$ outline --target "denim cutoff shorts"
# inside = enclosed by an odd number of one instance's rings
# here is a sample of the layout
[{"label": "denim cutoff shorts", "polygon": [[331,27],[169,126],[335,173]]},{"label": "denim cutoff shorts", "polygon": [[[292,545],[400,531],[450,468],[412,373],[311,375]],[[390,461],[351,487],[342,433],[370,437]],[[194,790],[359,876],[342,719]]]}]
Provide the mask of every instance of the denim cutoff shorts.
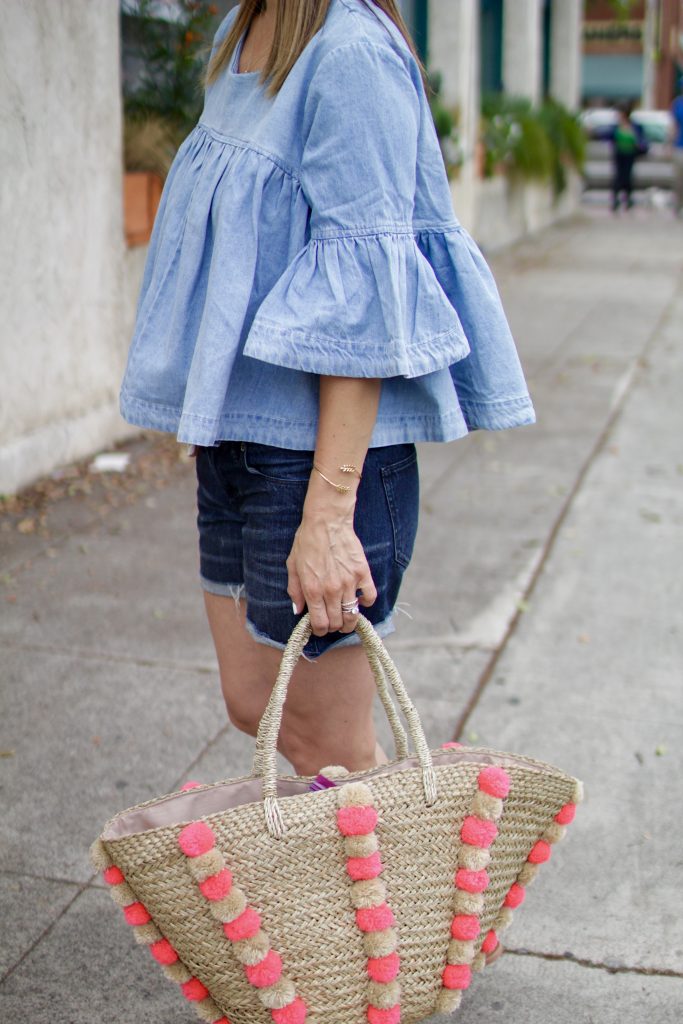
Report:
[{"label": "denim cutoff shorts", "polygon": [[[301,518],[314,452],[278,448],[249,442],[227,441],[215,446],[197,448],[198,516],[201,585],[208,593],[246,599],[247,629],[257,641],[282,650],[299,618],[293,614],[286,564]],[[393,631],[392,615],[404,571],[412,555],[417,526],[419,495],[417,459],[413,443],[369,449],[357,493],[354,528],[362,544],[377,591],[377,601],[363,612],[383,637]],[[357,635],[332,632],[322,637],[312,636],[304,649],[304,656],[314,659],[331,647],[360,642]]]}]

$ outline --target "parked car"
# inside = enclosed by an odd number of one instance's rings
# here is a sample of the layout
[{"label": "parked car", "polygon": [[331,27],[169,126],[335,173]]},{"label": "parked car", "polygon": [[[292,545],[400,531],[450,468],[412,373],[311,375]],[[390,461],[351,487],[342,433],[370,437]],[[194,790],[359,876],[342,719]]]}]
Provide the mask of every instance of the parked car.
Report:
[{"label": "parked car", "polygon": [[[659,188],[669,190],[672,186],[673,176],[671,154],[671,141],[673,134],[673,118],[667,110],[644,110],[636,109],[631,116],[633,121],[641,126],[649,145],[648,153],[636,160],[633,178],[635,189]],[[586,160],[584,168],[584,188],[589,189],[603,189],[612,187],[612,159],[610,137],[618,120],[618,112],[612,108],[595,108],[583,111],[580,118],[588,137]]]}]

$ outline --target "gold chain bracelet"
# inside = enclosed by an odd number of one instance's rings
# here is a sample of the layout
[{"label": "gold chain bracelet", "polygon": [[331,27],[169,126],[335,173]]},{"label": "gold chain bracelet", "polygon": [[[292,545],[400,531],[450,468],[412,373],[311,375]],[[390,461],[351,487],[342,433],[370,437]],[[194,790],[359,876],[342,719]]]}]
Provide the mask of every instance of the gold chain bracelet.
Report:
[{"label": "gold chain bracelet", "polygon": [[[335,482],[325,475],[315,463],[313,465],[314,470],[329,484],[340,494],[348,494],[351,490],[351,486]],[[339,467],[339,470],[344,473],[356,473],[361,480],[361,475],[358,469],[354,466],[350,464],[345,464]]]}]

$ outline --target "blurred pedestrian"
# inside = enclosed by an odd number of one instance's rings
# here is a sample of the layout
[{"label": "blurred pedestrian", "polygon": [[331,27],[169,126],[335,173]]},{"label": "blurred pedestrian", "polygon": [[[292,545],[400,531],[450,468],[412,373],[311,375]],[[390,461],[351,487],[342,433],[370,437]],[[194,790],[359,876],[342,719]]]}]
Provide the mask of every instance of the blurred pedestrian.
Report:
[{"label": "blurred pedestrian", "polygon": [[679,92],[672,104],[671,109],[674,125],[673,129],[674,133],[672,153],[674,208],[678,217],[683,216],[683,76],[678,83]]},{"label": "blurred pedestrian", "polygon": [[617,213],[621,202],[627,210],[633,206],[633,171],[635,162],[638,157],[646,154],[648,150],[647,144],[642,126],[632,120],[632,104],[625,103],[617,106],[618,120],[611,135],[613,168],[612,199],[612,210]]},{"label": "blurred pedestrian", "polygon": [[136,425],[172,432],[196,448],[200,574],[228,712],[235,726],[254,736],[275,679],[282,649],[303,610],[310,611],[313,633],[292,681],[278,746],[299,774],[313,775],[326,763],[359,770],[386,759],[376,745],[372,711],[375,683],[355,632],[361,604],[381,635],[389,634],[401,579],[412,553],[419,509],[415,441],[449,441],[477,428],[500,429],[533,422],[534,415],[514,345],[489,268],[471,237],[458,224],[415,49],[394,0],[244,0],[225,17],[214,40],[202,119],[181,146],[167,179],[151,240],[121,399],[123,416]]}]

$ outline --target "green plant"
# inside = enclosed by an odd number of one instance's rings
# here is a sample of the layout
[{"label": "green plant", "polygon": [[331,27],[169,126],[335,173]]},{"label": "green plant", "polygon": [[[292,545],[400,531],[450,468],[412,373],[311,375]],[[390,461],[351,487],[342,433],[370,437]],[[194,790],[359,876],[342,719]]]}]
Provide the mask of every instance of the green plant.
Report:
[{"label": "green plant", "polygon": [[217,7],[202,0],[176,0],[173,21],[158,17],[159,5],[155,0],[121,0],[121,14],[126,23],[129,46],[138,65],[137,74],[129,81],[124,80],[124,110],[128,124],[164,121],[172,135],[176,148],[198,120],[202,107],[202,81],[206,55],[215,26]]},{"label": "green plant", "polygon": [[529,99],[518,97],[510,97],[503,94],[488,94],[482,100],[481,140],[484,146],[484,176],[489,177],[501,171],[510,177],[551,182],[557,196],[566,188],[568,166],[581,167],[585,154],[585,135],[577,117],[556,101],[548,99],[539,107],[534,107]]}]

